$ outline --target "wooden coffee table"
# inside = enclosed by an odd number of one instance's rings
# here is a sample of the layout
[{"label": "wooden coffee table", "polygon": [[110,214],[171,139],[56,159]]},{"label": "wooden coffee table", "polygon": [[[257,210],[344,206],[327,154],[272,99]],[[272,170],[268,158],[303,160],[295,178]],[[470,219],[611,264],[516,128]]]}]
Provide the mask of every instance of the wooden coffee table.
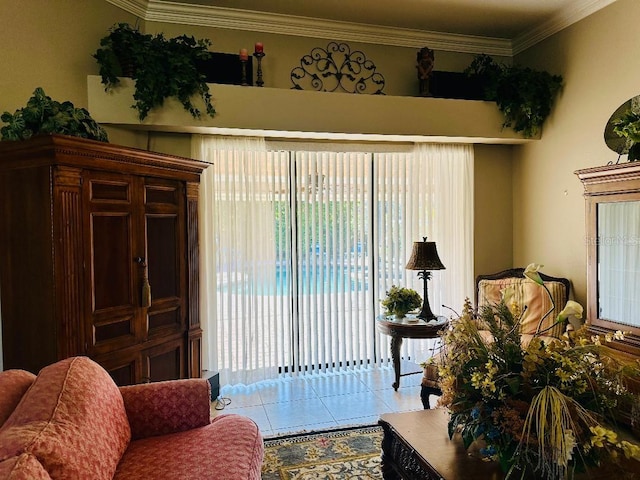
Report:
[{"label": "wooden coffee table", "polygon": [[[448,439],[448,426],[449,413],[443,409],[434,409],[411,412],[383,414],[378,421],[384,432],[382,443],[382,472],[384,480],[504,480],[504,475],[497,462],[486,462],[476,456],[470,455],[464,448],[460,438]],[[620,466],[610,464],[575,476],[575,480],[607,480],[640,479],[640,463],[634,460],[624,461],[624,465]]]},{"label": "wooden coffee table", "polygon": [[502,480],[504,476],[497,462],[486,462],[467,453],[459,439],[449,440],[447,427],[449,415],[445,409],[434,409],[411,412],[382,414],[379,421],[384,433],[382,444],[382,471],[384,480]]}]

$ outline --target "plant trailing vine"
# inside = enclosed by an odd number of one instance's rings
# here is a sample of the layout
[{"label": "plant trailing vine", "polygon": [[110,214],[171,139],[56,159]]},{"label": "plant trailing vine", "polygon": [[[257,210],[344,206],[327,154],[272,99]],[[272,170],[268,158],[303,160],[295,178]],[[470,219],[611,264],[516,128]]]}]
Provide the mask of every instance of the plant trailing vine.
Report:
[{"label": "plant trailing vine", "polygon": [[48,97],[42,88],[38,86],[24,108],[16,110],[14,114],[5,111],[0,117],[1,120],[7,124],[0,129],[0,140],[25,140],[37,134],[63,134],[101,141],[108,142],[107,132],[92,118],[87,110],[83,108],[76,108],[71,102],[67,101],[61,103]]},{"label": "plant trailing vine", "polygon": [[210,58],[211,41],[207,39],[198,39],[185,35],[167,39],[163,34],[152,35],[143,33],[126,23],[120,23],[111,28],[108,35],[101,39],[99,48],[93,55],[100,67],[99,71],[106,91],[111,90],[119,84],[119,77],[130,76],[135,80],[134,105],[131,106],[137,110],[140,121],[144,120],[152,109],[162,106],[166,98],[175,97],[194,118],[201,118],[202,111],[192,102],[195,95],[204,103],[206,115],[213,117],[215,113],[205,75],[199,70],[199,65]]},{"label": "plant trailing vine", "polygon": [[483,88],[483,98],[488,101],[495,101],[498,107],[504,116],[503,127],[510,127],[516,132],[521,133],[528,138],[538,134],[544,122],[549,115],[554,101],[562,86],[563,78],[558,75],[553,75],[545,71],[537,71],[527,67],[499,64],[486,54],[480,54],[475,57],[471,64],[465,71],[467,75],[479,81]]}]

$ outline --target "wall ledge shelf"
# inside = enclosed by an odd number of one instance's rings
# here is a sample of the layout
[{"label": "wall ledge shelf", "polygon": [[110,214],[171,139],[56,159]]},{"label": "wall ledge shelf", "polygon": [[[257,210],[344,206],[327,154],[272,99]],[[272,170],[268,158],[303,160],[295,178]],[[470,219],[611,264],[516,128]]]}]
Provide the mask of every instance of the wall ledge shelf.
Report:
[{"label": "wall ledge shelf", "polygon": [[366,141],[388,141],[511,144],[525,143],[536,139],[525,138],[511,130],[502,128],[503,117],[493,102],[425,97],[409,97],[308,91],[220,84],[209,84],[213,102],[217,112],[215,116],[195,119],[175,99],[168,99],[162,108],[151,112],[143,122],[139,121],[133,106],[134,81],[125,77],[116,89],[106,92],[99,76],[87,76],[89,111],[94,119],[101,124],[140,130],[185,133],[237,134],[292,138],[338,139]]}]

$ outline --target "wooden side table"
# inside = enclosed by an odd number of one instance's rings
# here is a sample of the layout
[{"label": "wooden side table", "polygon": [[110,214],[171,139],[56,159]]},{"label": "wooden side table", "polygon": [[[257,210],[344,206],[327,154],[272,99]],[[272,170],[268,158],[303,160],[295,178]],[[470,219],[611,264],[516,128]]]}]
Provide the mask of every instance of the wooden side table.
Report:
[{"label": "wooden side table", "polygon": [[399,387],[401,374],[400,363],[400,349],[404,338],[426,339],[438,337],[441,330],[446,327],[447,322],[445,317],[439,316],[436,324],[430,324],[421,319],[417,319],[414,317],[406,317],[402,319],[398,319],[388,316],[381,316],[376,319],[376,327],[379,332],[391,336],[391,351],[395,374],[395,381],[392,386],[397,391]]}]

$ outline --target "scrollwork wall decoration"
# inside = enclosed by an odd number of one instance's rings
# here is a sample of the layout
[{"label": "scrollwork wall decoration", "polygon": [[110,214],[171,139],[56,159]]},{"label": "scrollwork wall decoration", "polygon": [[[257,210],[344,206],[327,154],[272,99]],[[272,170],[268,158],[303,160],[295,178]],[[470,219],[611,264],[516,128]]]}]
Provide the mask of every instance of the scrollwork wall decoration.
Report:
[{"label": "scrollwork wall decoration", "polygon": [[339,89],[348,93],[373,94],[384,95],[385,81],[383,75],[376,71],[376,66],[372,61],[367,59],[364,53],[358,50],[352,52],[349,46],[344,43],[330,42],[325,49],[318,47],[313,48],[310,53],[303,56],[300,61],[300,66],[295,68],[291,71],[292,89],[306,90],[311,89],[318,91],[334,92]]}]

